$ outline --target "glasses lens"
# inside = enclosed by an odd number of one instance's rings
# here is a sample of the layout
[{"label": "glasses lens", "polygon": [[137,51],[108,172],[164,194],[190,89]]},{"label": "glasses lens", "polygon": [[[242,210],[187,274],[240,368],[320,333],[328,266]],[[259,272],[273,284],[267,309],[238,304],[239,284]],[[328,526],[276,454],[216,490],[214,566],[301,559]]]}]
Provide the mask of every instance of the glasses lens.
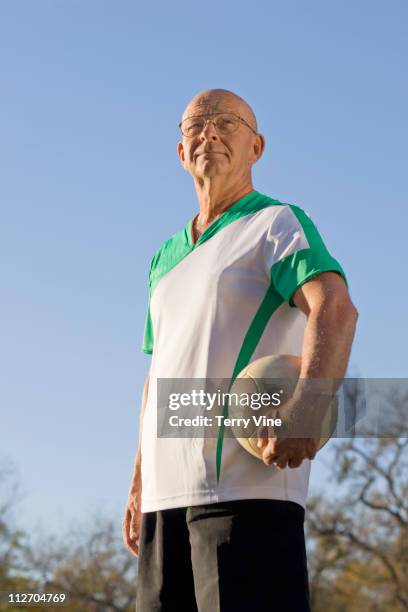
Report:
[{"label": "glasses lens", "polygon": [[239,120],[235,116],[231,114],[226,113],[216,117],[215,120],[217,130],[222,133],[232,133],[237,129],[239,124]]},{"label": "glasses lens", "polygon": [[192,117],[188,118],[182,122],[181,127],[182,132],[185,136],[190,137],[194,136],[200,133],[204,127],[205,123],[205,117]]},{"label": "glasses lens", "polygon": [[[223,113],[214,117],[214,122],[218,132],[226,134],[236,131],[239,125],[239,119],[233,115],[228,113]],[[184,136],[189,137],[195,136],[201,133],[206,123],[206,117],[191,117],[184,120],[181,125],[181,129]]]}]

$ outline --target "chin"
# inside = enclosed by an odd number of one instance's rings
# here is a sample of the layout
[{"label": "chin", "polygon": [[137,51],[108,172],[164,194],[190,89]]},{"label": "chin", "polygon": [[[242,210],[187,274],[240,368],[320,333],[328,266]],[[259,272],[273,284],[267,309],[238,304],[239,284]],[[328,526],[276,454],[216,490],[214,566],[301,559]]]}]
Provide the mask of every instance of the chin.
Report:
[{"label": "chin", "polygon": [[225,165],[221,164],[213,163],[207,163],[197,169],[199,175],[205,177],[213,177],[219,175],[223,175],[227,173],[228,169]]},{"label": "chin", "polygon": [[213,178],[213,177],[225,175],[227,173],[214,168],[215,169],[209,169],[203,170],[200,174],[200,176],[209,178]]}]

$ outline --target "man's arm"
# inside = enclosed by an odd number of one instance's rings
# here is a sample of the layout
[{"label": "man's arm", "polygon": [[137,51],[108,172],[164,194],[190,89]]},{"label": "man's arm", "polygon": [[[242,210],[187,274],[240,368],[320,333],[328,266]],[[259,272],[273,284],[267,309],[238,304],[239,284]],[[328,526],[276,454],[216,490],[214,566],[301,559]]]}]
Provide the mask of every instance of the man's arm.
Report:
[{"label": "man's arm", "polygon": [[141,443],[143,426],[143,422],[146,405],[147,401],[149,385],[150,375],[150,367],[146,376],[143,388],[139,424],[139,432],[137,452],[136,453],[134,467],[134,474],[141,470]]},{"label": "man's arm", "polygon": [[333,272],[324,272],[302,285],[295,293],[292,298],[295,305],[303,311],[308,318],[307,324],[305,329],[300,378],[320,378],[343,379],[347,368],[358,317],[358,313],[350,298],[346,284],[341,276]]},{"label": "man's arm", "polygon": [[143,389],[140,414],[138,447],[137,448],[128,498],[125,510],[125,516],[123,522],[123,537],[125,545],[132,554],[138,555],[139,551],[139,538],[141,522],[141,496],[142,490],[141,467],[142,458],[141,451],[141,445],[143,422],[148,393],[150,374],[150,369],[148,370]]},{"label": "man's arm", "polygon": [[[337,380],[339,385],[345,374],[353,341],[358,313],[350,298],[347,287],[341,276],[333,272],[323,272],[299,287],[292,297],[293,303],[307,315],[307,322],[305,330],[299,383],[287,408],[290,421],[296,418],[296,413],[302,416],[307,396],[307,379],[328,379],[329,386]],[[318,438],[278,438],[260,438],[257,445],[263,449],[263,460],[268,466],[272,463],[281,468],[288,466],[292,468],[300,466],[304,458],[313,459],[317,450]]]}]

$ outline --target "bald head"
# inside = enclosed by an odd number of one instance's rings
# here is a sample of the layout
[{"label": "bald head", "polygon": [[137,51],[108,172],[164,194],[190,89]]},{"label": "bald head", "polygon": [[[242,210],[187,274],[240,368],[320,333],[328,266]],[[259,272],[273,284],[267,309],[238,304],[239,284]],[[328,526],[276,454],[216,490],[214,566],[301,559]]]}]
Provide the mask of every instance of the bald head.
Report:
[{"label": "bald head", "polygon": [[[251,171],[253,164],[257,162],[264,150],[265,142],[263,135],[258,132],[256,117],[248,103],[235,93],[224,89],[209,89],[199,93],[192,99],[184,110],[182,121],[191,117],[204,116],[204,120],[188,122],[194,127],[199,127],[193,133],[186,135],[182,129],[182,137],[177,146],[179,158],[183,166],[193,177],[197,185],[201,185],[200,190],[206,183],[207,196],[210,188],[210,184],[225,193],[237,193],[237,185],[241,186],[243,191],[248,190],[252,186]],[[242,119],[238,121],[231,121],[228,125],[234,129],[227,129],[220,119],[219,124],[214,120],[214,116],[230,113]]]},{"label": "bald head", "polygon": [[183,120],[188,117],[194,115],[211,114],[219,112],[232,112],[243,117],[256,132],[257,130],[257,123],[255,115],[249,104],[238,95],[228,90],[222,89],[208,89],[197,94],[189,103],[185,109],[182,118]]}]

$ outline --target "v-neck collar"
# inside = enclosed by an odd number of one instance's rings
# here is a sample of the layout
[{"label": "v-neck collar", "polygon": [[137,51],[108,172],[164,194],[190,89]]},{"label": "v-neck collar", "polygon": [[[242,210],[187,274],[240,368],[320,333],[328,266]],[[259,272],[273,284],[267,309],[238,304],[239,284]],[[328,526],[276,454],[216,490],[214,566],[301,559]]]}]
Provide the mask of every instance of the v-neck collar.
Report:
[{"label": "v-neck collar", "polygon": [[242,215],[243,209],[247,209],[249,204],[255,201],[260,194],[254,190],[239,199],[228,208],[209,226],[202,233],[196,242],[193,242],[192,225],[194,220],[197,215],[190,220],[185,228],[185,232],[188,245],[192,250],[213,236],[221,229],[237,218],[238,218]]}]

